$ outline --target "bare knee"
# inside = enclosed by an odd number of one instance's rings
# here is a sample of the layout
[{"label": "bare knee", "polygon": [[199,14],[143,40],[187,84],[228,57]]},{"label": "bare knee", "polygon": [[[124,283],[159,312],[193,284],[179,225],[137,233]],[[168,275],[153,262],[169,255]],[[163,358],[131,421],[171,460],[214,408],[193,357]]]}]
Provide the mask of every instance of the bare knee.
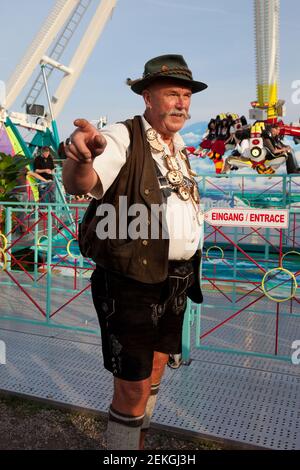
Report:
[{"label": "bare knee", "polygon": [[160,383],[162,377],[168,360],[169,355],[167,354],[155,351],[154,354],[153,365],[151,377],[151,383],[154,384]]},{"label": "bare knee", "polygon": [[151,384],[150,377],[144,380],[138,381],[128,381],[116,378],[114,380],[114,394],[112,404],[113,408],[117,410],[122,413],[127,414],[134,416],[139,416],[143,414],[146,407],[147,401],[150,394],[150,390]]}]

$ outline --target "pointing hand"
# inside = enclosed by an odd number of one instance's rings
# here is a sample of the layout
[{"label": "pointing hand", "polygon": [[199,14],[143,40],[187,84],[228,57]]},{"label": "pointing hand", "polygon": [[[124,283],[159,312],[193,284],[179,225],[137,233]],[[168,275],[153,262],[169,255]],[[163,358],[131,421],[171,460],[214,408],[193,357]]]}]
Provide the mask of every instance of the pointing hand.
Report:
[{"label": "pointing hand", "polygon": [[105,148],[107,143],[105,137],[91,124],[87,120],[83,119],[75,119],[74,124],[77,128],[71,135],[67,140],[64,146],[64,152],[67,157],[79,162],[84,163],[90,163],[98,155],[102,154]]}]

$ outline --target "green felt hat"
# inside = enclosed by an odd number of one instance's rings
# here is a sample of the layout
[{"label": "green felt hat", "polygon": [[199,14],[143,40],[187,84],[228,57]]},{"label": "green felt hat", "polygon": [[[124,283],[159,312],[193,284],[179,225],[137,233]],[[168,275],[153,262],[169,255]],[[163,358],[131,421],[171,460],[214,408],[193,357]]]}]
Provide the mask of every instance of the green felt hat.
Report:
[{"label": "green felt hat", "polygon": [[149,84],[157,80],[172,79],[191,89],[192,93],[196,93],[208,88],[205,83],[193,80],[192,72],[188,67],[182,55],[169,54],[160,56],[159,56],[149,60],[145,65],[144,70],[143,77],[135,80],[127,79],[127,83],[135,93],[141,95],[143,91],[147,88]]}]

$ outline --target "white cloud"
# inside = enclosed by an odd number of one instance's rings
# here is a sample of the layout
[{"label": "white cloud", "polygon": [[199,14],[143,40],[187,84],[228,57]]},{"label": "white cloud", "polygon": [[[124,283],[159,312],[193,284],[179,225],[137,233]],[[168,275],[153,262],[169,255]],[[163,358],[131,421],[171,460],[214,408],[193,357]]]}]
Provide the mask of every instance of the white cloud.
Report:
[{"label": "white cloud", "polygon": [[192,132],[188,132],[188,133],[182,135],[182,137],[186,143],[191,144],[195,143],[199,143],[201,138],[200,134],[196,134]]},{"label": "white cloud", "polygon": [[192,168],[199,176],[206,175],[213,175],[215,172],[215,168],[213,162],[208,158],[203,159],[203,158],[192,157],[191,159],[190,157],[190,163]]}]

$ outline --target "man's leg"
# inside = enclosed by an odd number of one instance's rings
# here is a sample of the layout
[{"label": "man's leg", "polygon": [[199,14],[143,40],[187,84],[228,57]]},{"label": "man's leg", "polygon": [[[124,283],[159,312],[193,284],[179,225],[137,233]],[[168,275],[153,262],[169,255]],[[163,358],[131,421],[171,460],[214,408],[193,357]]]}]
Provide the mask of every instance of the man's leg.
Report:
[{"label": "man's leg", "polygon": [[48,202],[47,197],[47,183],[40,183],[38,187],[39,195],[39,201],[40,203],[44,202]]},{"label": "man's leg", "polygon": [[151,377],[151,384],[150,395],[146,405],[145,414],[142,426],[140,440],[140,449],[144,449],[144,442],[146,433],[149,429],[150,423],[155,406],[160,384],[162,376],[163,376],[168,359],[168,354],[157,352],[155,350],[154,354],[153,367]]},{"label": "man's leg", "polygon": [[287,155],[286,164],[287,174],[289,174],[298,173],[299,171],[298,165],[293,154],[290,151]]},{"label": "man's leg", "polygon": [[109,450],[131,450],[142,449],[144,446],[145,433],[147,432],[154,409],[161,379],[163,375],[168,359],[168,354],[158,352],[154,352],[153,367],[151,377],[140,381],[130,381],[114,378],[114,394],[112,403],[109,412],[109,418],[107,432],[107,444]]},{"label": "man's leg", "polygon": [[[156,319],[153,305],[158,305],[162,296],[161,285],[151,287],[139,284],[121,276],[104,270],[98,267],[92,277],[92,288],[93,300],[96,308],[101,329],[102,341],[102,348],[105,368],[114,374],[114,396],[110,407],[107,434],[108,449],[135,450],[139,449],[140,432],[148,399],[150,395],[154,353],[158,333]],[[160,369],[155,372],[152,379],[159,382],[168,357],[166,353],[162,365],[155,360],[155,368]]]},{"label": "man's leg", "polygon": [[135,450],[139,449],[140,433],[143,422],[146,405],[149,397],[151,384],[151,377],[140,381],[129,381],[117,378],[114,378],[114,394],[111,406],[110,405],[109,416],[107,431],[107,446],[109,450]]},{"label": "man's leg", "polygon": [[55,203],[56,201],[56,195],[55,193],[56,189],[56,185],[54,181],[53,180],[50,184],[49,182],[49,202],[51,203]]}]

